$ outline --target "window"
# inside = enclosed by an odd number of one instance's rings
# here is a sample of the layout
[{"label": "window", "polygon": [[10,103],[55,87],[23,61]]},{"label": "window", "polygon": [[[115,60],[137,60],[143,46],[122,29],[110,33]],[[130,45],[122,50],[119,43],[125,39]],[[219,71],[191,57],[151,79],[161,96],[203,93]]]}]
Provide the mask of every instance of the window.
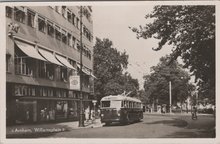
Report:
[{"label": "window", "polygon": [[11,7],[7,6],[6,7],[6,17],[12,18],[13,9]]},{"label": "window", "polygon": [[72,13],[72,23],[75,27],[75,15],[76,14]]},{"label": "window", "polygon": [[63,67],[61,69],[61,74],[60,72],[61,76],[61,80],[64,82],[67,82],[67,68]]},{"label": "window", "polygon": [[32,94],[29,92],[32,92],[28,90],[31,88],[25,85],[15,85],[14,89],[15,87],[15,94],[14,92],[15,96],[29,96]]},{"label": "window", "polygon": [[69,22],[72,22],[72,15],[70,11],[67,11],[67,18]]},{"label": "window", "polygon": [[9,67],[10,59],[10,55],[6,55],[6,72],[9,72]]},{"label": "window", "polygon": [[67,42],[67,32],[64,30],[62,30],[62,42],[66,44]]},{"label": "window", "polygon": [[67,45],[68,44],[70,46],[72,46],[72,37],[70,33],[68,33]]},{"label": "window", "polygon": [[61,94],[60,90],[56,90],[56,97],[61,97]]},{"label": "window", "polygon": [[102,101],[101,104],[102,107],[110,107],[110,101]]},{"label": "window", "polygon": [[77,18],[76,21],[76,26],[79,30],[80,23],[79,25],[79,18]]},{"label": "window", "polygon": [[38,69],[39,67],[39,77],[42,78],[46,78],[46,62],[42,61],[39,61],[38,65],[39,63]]},{"label": "window", "polygon": [[44,18],[40,17],[38,17],[38,30],[44,33],[45,33],[46,27],[46,23]]},{"label": "window", "polygon": [[47,88],[43,88],[43,95],[42,96],[46,97],[47,95],[47,90],[48,92]]},{"label": "window", "polygon": [[66,6],[62,6],[62,16],[65,18],[67,18],[67,13]]},{"label": "window", "polygon": [[53,92],[54,92],[52,88],[48,88],[48,95],[49,97],[53,97]]},{"label": "window", "polygon": [[61,34],[60,29],[57,25],[55,28],[55,35],[56,39],[61,40]]},{"label": "window", "polygon": [[36,95],[36,90],[33,86],[31,89],[31,95],[34,96]]},{"label": "window", "polygon": [[24,23],[25,21],[25,13],[23,9],[21,7],[20,9],[16,8],[15,8],[14,12],[15,10],[15,20],[19,22]]},{"label": "window", "polygon": [[30,69],[31,64],[32,63],[28,62],[28,58],[19,57],[15,57],[15,72],[16,74],[20,74],[25,75],[32,76],[32,74],[33,72],[31,68]]},{"label": "window", "polygon": [[76,38],[72,36],[72,47],[76,49]]},{"label": "window", "polygon": [[61,6],[55,6],[55,11],[59,13],[60,14],[61,14],[62,8]]},{"label": "window", "polygon": [[51,35],[49,36],[54,37],[54,28],[52,23],[50,22],[48,22],[47,25],[47,31],[48,35]]},{"label": "window", "polygon": [[28,25],[32,27],[34,27],[34,23],[35,13],[29,10],[27,12]]}]

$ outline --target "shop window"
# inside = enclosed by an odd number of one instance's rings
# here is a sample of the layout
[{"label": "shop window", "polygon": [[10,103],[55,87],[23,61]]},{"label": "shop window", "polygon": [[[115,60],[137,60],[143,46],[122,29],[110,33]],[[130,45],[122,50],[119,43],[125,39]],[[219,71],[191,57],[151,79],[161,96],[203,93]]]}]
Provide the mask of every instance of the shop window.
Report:
[{"label": "shop window", "polygon": [[64,29],[62,32],[62,42],[66,44],[67,42],[67,33]]},{"label": "shop window", "polygon": [[55,35],[56,39],[61,40],[61,35],[60,28],[56,26],[55,31]]},{"label": "shop window", "polygon": [[70,11],[67,11],[67,18],[69,22],[72,22],[72,15]]},{"label": "shop window", "polygon": [[75,22],[76,24],[75,19],[76,18],[74,13],[72,13],[72,23],[75,27]]},{"label": "shop window", "polygon": [[6,7],[6,17],[12,18],[13,9],[11,7],[7,6]]},{"label": "shop window", "polygon": [[19,8],[15,8],[14,10],[15,14],[14,17],[15,15],[15,20],[19,22],[24,23],[25,21],[25,13],[23,9],[24,8],[17,9]]},{"label": "shop window", "polygon": [[28,25],[32,27],[34,27],[34,25],[35,13],[29,10],[27,12]]},{"label": "shop window", "polygon": [[67,114],[68,110],[68,105],[67,101],[57,101],[56,108],[56,116],[61,118],[61,117],[63,118],[67,118],[68,112]]},{"label": "shop window", "polygon": [[70,33],[68,33],[68,34],[67,38],[68,36],[67,43],[70,47],[71,45],[72,47],[72,37]]},{"label": "shop window", "polygon": [[46,23],[44,18],[40,17],[38,17],[38,30],[44,33],[45,33],[46,29]]},{"label": "shop window", "polygon": [[51,35],[49,36],[54,37],[54,28],[52,23],[50,22],[48,22],[47,25],[47,31],[48,35]]}]

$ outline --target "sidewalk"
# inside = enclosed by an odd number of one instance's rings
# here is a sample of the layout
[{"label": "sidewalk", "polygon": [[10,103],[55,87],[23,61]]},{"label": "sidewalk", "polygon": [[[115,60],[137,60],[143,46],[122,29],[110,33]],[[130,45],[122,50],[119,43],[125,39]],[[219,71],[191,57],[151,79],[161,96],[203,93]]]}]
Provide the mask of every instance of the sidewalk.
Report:
[{"label": "sidewalk", "polygon": [[77,129],[93,128],[102,127],[103,125],[103,123],[101,123],[100,119],[95,119],[94,121],[90,120],[87,123],[85,120],[84,125],[86,126],[82,127],[78,127],[79,123],[78,121],[68,122],[55,123],[39,124],[33,124],[21,125],[7,126],[6,129],[6,137],[9,138],[34,138],[44,136],[49,136],[53,134],[53,133],[57,133],[61,132],[74,130]]}]

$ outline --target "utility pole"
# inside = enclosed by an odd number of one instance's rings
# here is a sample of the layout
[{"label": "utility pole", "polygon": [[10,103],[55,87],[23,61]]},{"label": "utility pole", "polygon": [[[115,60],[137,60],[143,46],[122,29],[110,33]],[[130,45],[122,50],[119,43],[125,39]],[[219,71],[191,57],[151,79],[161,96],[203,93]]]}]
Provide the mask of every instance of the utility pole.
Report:
[{"label": "utility pole", "polygon": [[172,86],[171,85],[171,81],[169,81],[169,93],[170,107],[170,115],[172,112],[172,95],[171,90]]},{"label": "utility pole", "polygon": [[84,112],[83,103],[83,99],[82,84],[82,75],[83,77],[82,68],[82,51],[83,47],[82,38],[82,6],[80,6],[80,74],[79,72],[80,76],[80,104],[79,109],[80,107],[79,123],[79,127],[84,127]]}]

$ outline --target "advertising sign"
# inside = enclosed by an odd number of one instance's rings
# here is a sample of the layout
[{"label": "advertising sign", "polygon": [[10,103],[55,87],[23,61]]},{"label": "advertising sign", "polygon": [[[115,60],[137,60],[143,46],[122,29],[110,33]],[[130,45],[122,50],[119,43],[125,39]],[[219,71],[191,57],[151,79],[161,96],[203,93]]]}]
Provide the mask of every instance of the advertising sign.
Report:
[{"label": "advertising sign", "polygon": [[69,82],[70,80],[70,89],[75,90],[80,90],[80,77],[78,76],[70,76],[69,80],[70,78]]}]

